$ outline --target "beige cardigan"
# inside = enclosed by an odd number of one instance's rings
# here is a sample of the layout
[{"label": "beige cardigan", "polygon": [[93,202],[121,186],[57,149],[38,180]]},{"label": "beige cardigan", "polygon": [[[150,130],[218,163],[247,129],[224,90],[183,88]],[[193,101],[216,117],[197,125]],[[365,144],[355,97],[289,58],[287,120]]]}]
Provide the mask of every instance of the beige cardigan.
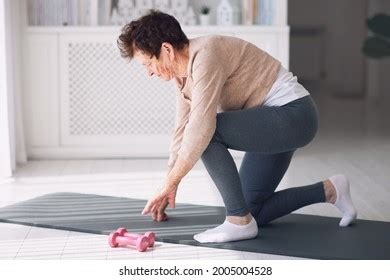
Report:
[{"label": "beige cardigan", "polygon": [[176,113],[173,137],[170,147],[170,155],[168,166],[173,167],[178,155],[185,160],[194,164],[198,161],[204,151],[207,147],[216,129],[216,116],[218,112],[244,109],[261,105],[275,80],[280,66],[280,62],[254,45],[238,38],[225,36],[210,35],[191,39],[189,45],[189,60],[186,78],[181,79],[177,78],[176,82],[179,90],[176,96]]}]

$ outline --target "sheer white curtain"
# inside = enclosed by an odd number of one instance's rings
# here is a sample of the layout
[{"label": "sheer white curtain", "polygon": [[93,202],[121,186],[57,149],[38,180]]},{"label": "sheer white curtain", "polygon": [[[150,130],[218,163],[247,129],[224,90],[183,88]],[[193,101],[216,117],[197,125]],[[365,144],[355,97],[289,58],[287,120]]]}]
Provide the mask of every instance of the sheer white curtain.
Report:
[{"label": "sheer white curtain", "polygon": [[21,63],[21,51],[22,33],[26,20],[22,8],[24,4],[23,0],[15,1],[0,1],[0,92],[0,178],[6,178],[12,176],[12,173],[16,168],[17,163],[23,163],[27,161],[25,142],[23,130],[22,102]]},{"label": "sheer white curtain", "polygon": [[22,82],[22,56],[23,48],[22,50],[23,32],[27,21],[25,12],[26,8],[25,6],[27,1],[23,0],[18,0],[16,1],[8,1],[13,3],[11,6],[10,14],[11,46],[11,50],[13,60],[11,63],[14,67],[13,71],[14,75],[13,83],[14,85],[14,107],[13,105],[14,126],[15,154],[14,161],[17,163],[25,163],[27,160],[25,139],[23,122],[22,89],[23,91]]},{"label": "sheer white curtain", "polygon": [[8,90],[9,86],[8,81],[8,72],[6,60],[7,60],[6,47],[6,38],[5,17],[6,13],[4,1],[0,1],[0,183],[3,178],[9,177],[12,175],[11,148],[10,141],[11,143],[10,135],[9,114],[10,116],[9,107],[9,103]]}]

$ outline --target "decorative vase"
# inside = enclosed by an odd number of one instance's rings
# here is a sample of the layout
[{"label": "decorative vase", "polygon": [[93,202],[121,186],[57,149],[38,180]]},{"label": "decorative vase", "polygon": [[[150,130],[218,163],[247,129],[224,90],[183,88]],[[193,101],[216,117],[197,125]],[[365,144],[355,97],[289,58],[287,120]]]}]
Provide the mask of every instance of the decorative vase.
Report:
[{"label": "decorative vase", "polygon": [[220,25],[233,25],[234,23],[234,11],[232,6],[228,0],[221,0],[217,8],[217,24]]},{"label": "decorative vase", "polygon": [[209,25],[210,25],[210,15],[208,14],[200,14],[199,17],[200,25],[204,26]]}]

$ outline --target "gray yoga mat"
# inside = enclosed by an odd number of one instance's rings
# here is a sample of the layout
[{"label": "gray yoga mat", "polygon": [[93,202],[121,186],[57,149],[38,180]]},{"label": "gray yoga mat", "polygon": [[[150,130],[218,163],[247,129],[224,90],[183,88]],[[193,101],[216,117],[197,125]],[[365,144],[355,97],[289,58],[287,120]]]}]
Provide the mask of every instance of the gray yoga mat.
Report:
[{"label": "gray yoga mat", "polygon": [[224,207],[216,207],[177,203],[176,208],[167,210],[170,219],[166,222],[153,222],[150,216],[140,215],[146,203],[144,200],[76,193],[54,193],[0,208],[0,222],[15,223],[19,224],[74,231],[99,234],[108,234],[119,227],[125,227],[131,232],[142,233],[153,230],[156,234],[158,241],[199,246],[292,256],[320,259],[390,259],[390,223],[364,220],[358,220],[350,227],[342,228],[338,226],[339,218],[296,214],[290,214],[276,220],[269,224],[260,228],[258,237],[250,240],[222,243],[216,243],[202,244],[195,241],[192,235],[221,224],[225,217]]}]

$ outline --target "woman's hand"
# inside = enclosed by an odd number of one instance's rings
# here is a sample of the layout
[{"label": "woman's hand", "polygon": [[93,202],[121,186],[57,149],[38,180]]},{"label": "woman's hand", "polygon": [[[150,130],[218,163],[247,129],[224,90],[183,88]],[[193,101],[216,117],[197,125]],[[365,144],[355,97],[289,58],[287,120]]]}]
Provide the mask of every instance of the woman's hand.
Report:
[{"label": "woman's hand", "polygon": [[159,209],[158,209],[153,212],[151,212],[152,218],[155,221],[161,222],[162,221],[166,221],[168,220],[168,216],[165,212],[165,210],[168,204],[168,202],[167,202],[163,204],[162,205]]},{"label": "woman's hand", "polygon": [[175,200],[177,189],[182,179],[193,167],[193,163],[190,163],[178,156],[174,166],[169,167],[167,177],[165,183],[163,187],[158,194],[148,201],[145,207],[142,212],[143,215],[151,213],[154,220],[161,221],[166,221],[167,217],[164,211],[168,204],[169,204],[171,208],[175,208]]},{"label": "woman's hand", "polygon": [[152,214],[153,219],[159,221],[163,221],[167,219],[167,217],[164,211],[168,204],[171,208],[175,208],[175,200],[178,184],[166,184],[155,196],[148,201],[145,207],[142,212],[143,216],[149,213],[153,213]]}]

